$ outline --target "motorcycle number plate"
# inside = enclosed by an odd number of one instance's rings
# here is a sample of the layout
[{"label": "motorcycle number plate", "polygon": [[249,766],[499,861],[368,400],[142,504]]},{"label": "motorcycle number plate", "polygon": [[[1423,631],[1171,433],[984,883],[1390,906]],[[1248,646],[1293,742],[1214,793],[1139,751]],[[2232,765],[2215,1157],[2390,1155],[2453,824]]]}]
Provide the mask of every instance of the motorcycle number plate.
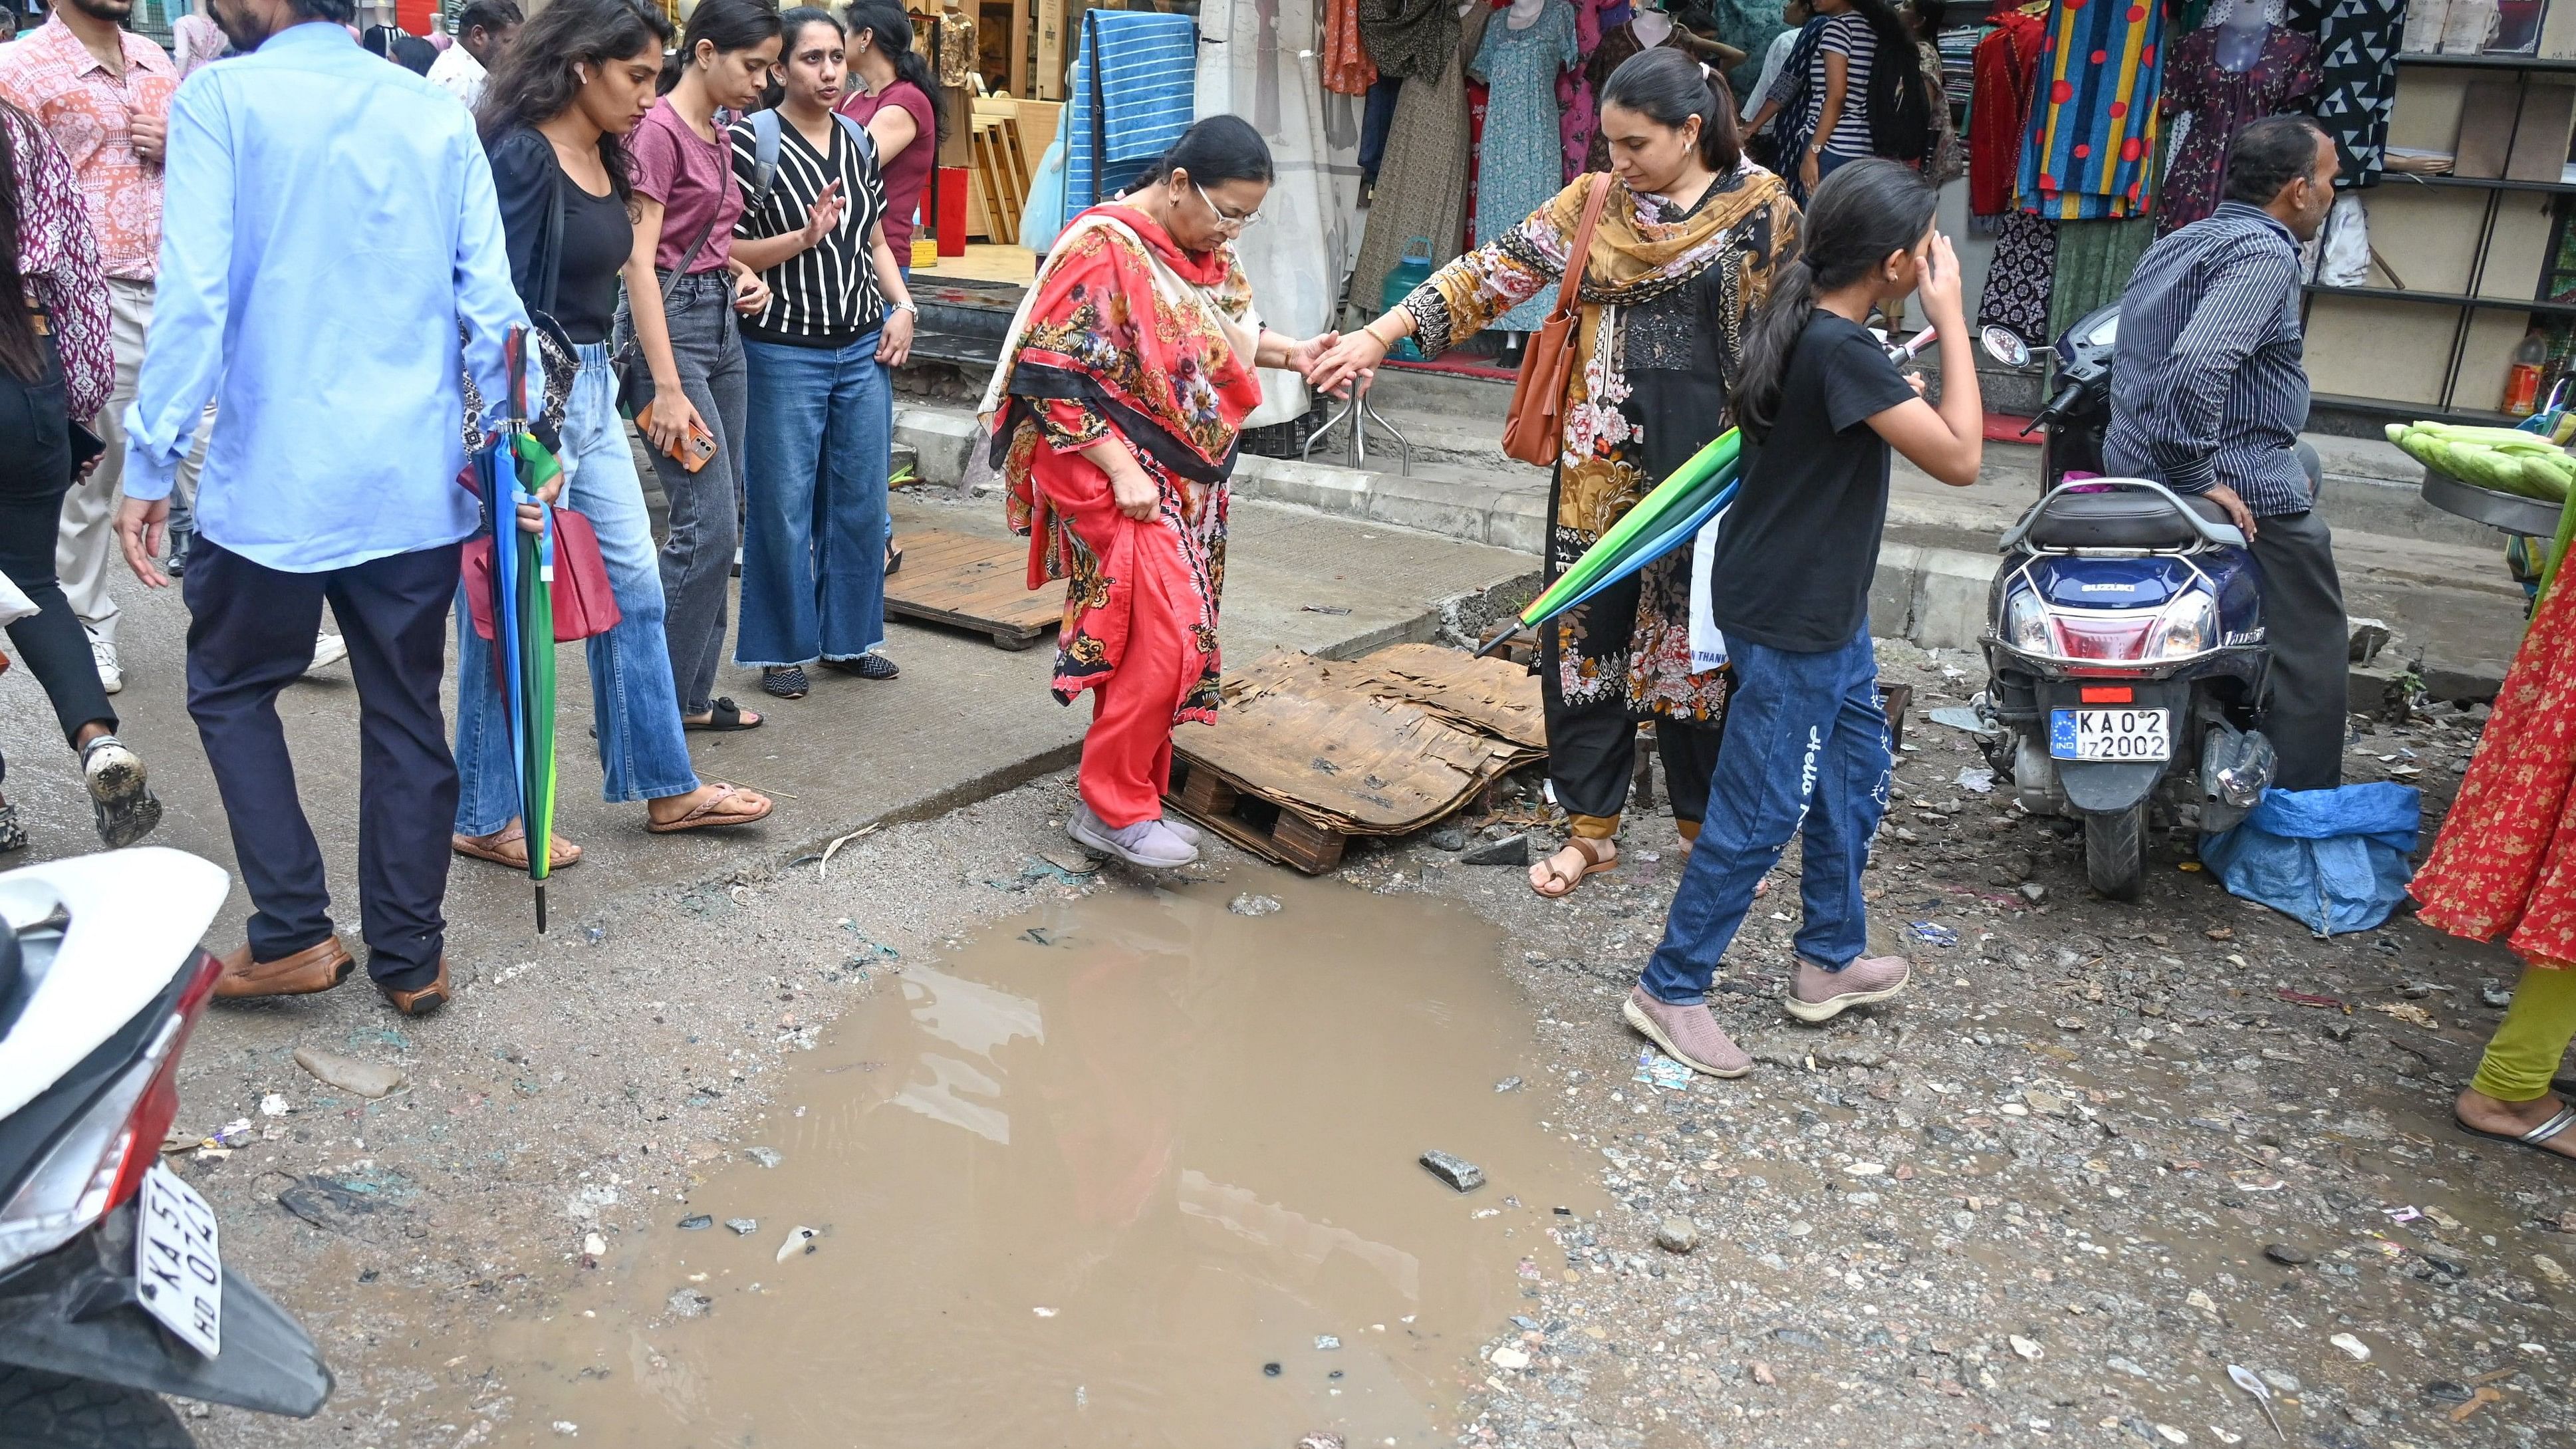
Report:
[{"label": "motorcycle number plate", "polygon": [[145,1173],[137,1207],[137,1288],[143,1308],[183,1341],[210,1359],[219,1353],[223,1278],[216,1216],[204,1198],[165,1166],[157,1163]]},{"label": "motorcycle number plate", "polygon": [[2049,752],[2055,759],[2092,762],[2162,762],[2171,758],[2169,710],[2161,708],[2129,709],[2115,708],[2052,709]]}]

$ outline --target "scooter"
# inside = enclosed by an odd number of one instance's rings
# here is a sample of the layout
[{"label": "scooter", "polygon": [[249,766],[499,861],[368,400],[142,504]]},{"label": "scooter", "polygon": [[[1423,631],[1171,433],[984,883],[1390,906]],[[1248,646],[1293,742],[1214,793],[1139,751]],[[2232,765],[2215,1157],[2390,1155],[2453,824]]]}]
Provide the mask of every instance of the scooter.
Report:
[{"label": "scooter", "polygon": [[[2149,827],[2187,825],[2215,833],[2241,821],[2272,781],[2275,753],[2254,722],[2269,667],[2258,574],[2243,534],[2215,504],[2144,479],[2097,477],[2109,413],[2110,348],[2118,316],[2114,307],[2081,320],[2057,346],[2063,385],[2035,425],[2047,425],[2042,498],[2004,535],[1983,644],[1992,678],[1974,704],[1988,761],[2029,813],[2080,820],[2088,881],[2105,897],[2134,900],[2143,883]],[[2028,351],[2007,332],[1986,342],[1999,361],[2026,364]]]},{"label": "scooter", "polygon": [[161,1148],[178,1110],[178,1062],[221,969],[198,942],[230,889],[224,870],[174,849],[140,848],[91,855],[0,873],[0,1425],[0,1440],[33,1449],[186,1449],[196,1441],[160,1394],[309,1418],[324,1404],[334,1382],[313,1341],[287,1313],[222,1262],[218,1220],[204,1198],[161,1161]]}]

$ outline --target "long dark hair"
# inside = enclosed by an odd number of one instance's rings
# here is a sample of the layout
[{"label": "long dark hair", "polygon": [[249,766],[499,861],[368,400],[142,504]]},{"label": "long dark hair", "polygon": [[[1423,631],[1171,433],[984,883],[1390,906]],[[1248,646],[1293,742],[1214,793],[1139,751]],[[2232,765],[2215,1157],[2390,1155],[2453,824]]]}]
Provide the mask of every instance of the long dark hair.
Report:
[{"label": "long dark hair", "polygon": [[779,12],[753,0],[700,0],[685,29],[679,51],[680,65],[666,67],[659,87],[666,94],[693,61],[700,41],[712,43],[718,52],[743,51],[782,34]]},{"label": "long dark hair", "polygon": [[1697,146],[1703,163],[1721,177],[1732,174],[1741,159],[1741,140],[1733,97],[1724,80],[1676,47],[1660,46],[1635,54],[1616,68],[1600,96],[1603,107],[1615,105],[1638,113],[1667,128],[1679,129],[1694,115],[1702,122]]},{"label": "long dark hair", "polygon": [[[671,38],[671,28],[658,9],[649,9],[627,0],[554,0],[523,26],[515,43],[501,58],[488,79],[477,110],[478,130],[487,145],[504,133],[521,126],[532,127],[562,114],[573,105],[581,83],[576,77],[576,66],[599,67],[661,51]],[[598,150],[620,201],[630,197],[623,138],[603,131]]]},{"label": "long dark hair", "polygon": [[1873,149],[1877,154],[1920,166],[1931,148],[1934,130],[1927,93],[1924,88],[1916,36],[1890,0],[1849,0],[1851,9],[1865,19],[1876,40],[1866,92]]},{"label": "long dark hair", "polygon": [[24,301],[25,290],[20,268],[22,205],[17,186],[16,154],[20,146],[50,144],[34,119],[8,101],[0,99],[0,366],[24,383],[34,383],[44,372],[44,359],[31,314]]},{"label": "long dark hair", "polygon": [[1735,418],[1750,438],[1765,438],[1777,416],[1791,355],[1814,312],[1817,293],[1838,290],[1870,275],[1890,254],[1914,248],[1932,224],[1937,194],[1914,169],[1894,161],[1868,157],[1843,164],[1819,184],[1804,214],[1802,254],[1779,268],[1766,302],[1753,318],[1732,396]]},{"label": "long dark hair", "polygon": [[934,117],[934,140],[944,139],[950,130],[940,90],[925,58],[912,48],[914,34],[908,14],[896,0],[852,0],[845,13],[848,33],[869,32],[872,47],[891,59],[900,80],[913,84],[929,101]]},{"label": "long dark hair", "polygon": [[1192,181],[1204,187],[1238,179],[1269,184],[1274,178],[1274,165],[1269,148],[1257,130],[1239,116],[1218,113],[1195,122],[1150,168],[1129,184],[1130,192],[1168,179],[1175,170],[1186,171]]}]

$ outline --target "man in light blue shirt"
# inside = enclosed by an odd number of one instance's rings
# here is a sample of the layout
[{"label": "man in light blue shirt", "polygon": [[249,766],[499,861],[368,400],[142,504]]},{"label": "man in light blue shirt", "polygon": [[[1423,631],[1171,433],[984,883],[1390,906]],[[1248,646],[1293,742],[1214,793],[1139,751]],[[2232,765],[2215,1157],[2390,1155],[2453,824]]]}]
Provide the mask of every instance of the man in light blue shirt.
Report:
[{"label": "man in light blue shirt", "polygon": [[362,51],[343,28],[351,0],[214,0],[214,16],[241,54],[190,75],[171,102],[158,294],[145,362],[125,421],[129,440],[119,530],[130,566],[151,587],[174,474],[211,395],[220,414],[198,487],[195,543],[187,572],[189,704],[227,809],[237,864],[254,904],[247,945],[228,956],[216,994],[241,998],[328,990],[355,967],[333,931],[321,853],[301,809],[274,698],[307,664],[326,597],[346,637],[362,706],[359,885],[369,973],[389,1002],[409,1016],[436,1009],[447,997],[442,908],[458,782],[440,705],[447,614],[458,583],[460,542],[477,529],[476,502],[456,481],[465,459],[462,375],[470,368],[484,397],[504,397],[503,337],[525,317],[514,291],[489,170],[469,117],[444,90]]}]

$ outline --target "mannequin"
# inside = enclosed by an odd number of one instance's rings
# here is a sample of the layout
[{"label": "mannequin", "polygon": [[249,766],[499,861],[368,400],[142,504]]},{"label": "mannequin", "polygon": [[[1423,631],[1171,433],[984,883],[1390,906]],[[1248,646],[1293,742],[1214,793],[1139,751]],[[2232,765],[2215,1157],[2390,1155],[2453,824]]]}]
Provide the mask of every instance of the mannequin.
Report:
[{"label": "mannequin", "polygon": [[2229,73],[2240,75],[2252,70],[2261,57],[2269,24],[2265,15],[2262,0],[2239,0],[2233,11],[2228,14],[2222,24],[2215,45],[2215,61],[2218,68]]},{"label": "mannequin", "polygon": [[1668,14],[1649,0],[1649,4],[1633,13],[1630,22],[1642,50],[1664,44],[1676,25]]},{"label": "mannequin", "polygon": [[[1489,24],[1469,75],[1489,85],[1485,126],[1479,145],[1474,242],[1483,246],[1515,229],[1563,188],[1562,110],[1557,83],[1560,75],[1580,64],[1577,18],[1567,0],[1512,0],[1498,24]],[[1489,324],[1508,335],[1503,364],[1517,366],[1522,334],[1540,327],[1553,298],[1538,296]]]},{"label": "mannequin", "polygon": [[2156,234],[2160,236],[2209,216],[2218,206],[2228,143],[2245,123],[2290,109],[2320,86],[2317,41],[2268,20],[2263,0],[2236,0],[2218,25],[2191,32],[2169,45],[2161,108],[2181,129],[2156,203]]}]

